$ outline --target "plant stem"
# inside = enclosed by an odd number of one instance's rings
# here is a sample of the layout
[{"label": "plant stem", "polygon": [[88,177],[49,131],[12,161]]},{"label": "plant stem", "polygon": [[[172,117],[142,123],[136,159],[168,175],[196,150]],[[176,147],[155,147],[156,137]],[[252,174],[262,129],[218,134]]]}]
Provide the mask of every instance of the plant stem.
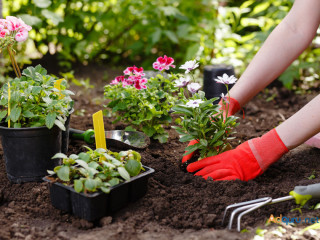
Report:
[{"label": "plant stem", "polygon": [[14,71],[17,77],[19,78],[21,77],[21,73],[19,68],[16,62],[13,54],[11,50],[10,46],[7,46],[7,48],[11,61]]},{"label": "plant stem", "polygon": [[[228,84],[224,85],[226,86],[228,98],[228,101],[230,101],[230,94],[228,88]],[[230,104],[229,103],[228,105],[226,101],[227,108],[226,117],[227,118],[229,110],[229,108]]]}]

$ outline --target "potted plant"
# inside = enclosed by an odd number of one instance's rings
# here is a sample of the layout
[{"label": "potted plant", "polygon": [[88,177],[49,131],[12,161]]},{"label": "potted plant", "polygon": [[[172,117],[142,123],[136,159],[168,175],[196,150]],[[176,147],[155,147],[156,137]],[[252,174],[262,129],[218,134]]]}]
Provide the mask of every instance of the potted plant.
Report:
[{"label": "potted plant", "polygon": [[61,151],[62,143],[62,131],[66,130],[66,122],[73,104],[71,97],[72,92],[66,89],[66,81],[61,82],[61,89],[60,93],[54,86],[57,79],[48,75],[45,69],[39,65],[35,67],[29,67],[22,72],[22,77],[11,80],[10,83],[4,84],[0,91],[0,118],[1,122],[0,129],[8,178],[13,182],[40,181],[46,174],[47,169],[53,169],[59,162],[50,160],[52,155]]},{"label": "potted plant", "polygon": [[55,167],[53,171],[48,171],[50,175],[43,179],[49,183],[51,200],[53,206],[61,210],[69,212],[79,217],[89,221],[93,221],[98,219],[125,206],[128,202],[137,200],[143,196],[147,190],[147,184],[149,176],[154,172],[154,169],[141,165],[141,157],[139,153],[132,150],[116,152],[100,148],[93,150],[86,146],[87,151],[76,154],[71,154],[69,157],[61,153],[56,154],[53,158],[58,159],[63,158],[63,164]]},{"label": "potted plant", "polygon": [[17,77],[4,84],[0,90],[0,130],[8,179],[16,183],[32,181],[40,181],[46,174],[47,169],[52,169],[60,162],[51,160],[51,156],[58,152],[61,152],[62,145],[62,141],[67,142],[62,137],[62,130],[66,131],[66,124],[71,111],[73,107],[73,102],[70,96],[72,92],[66,89],[66,81],[62,81],[60,85],[56,85],[58,79],[47,74],[47,71],[39,65],[35,67],[28,67],[21,73],[14,57],[14,50],[12,46],[16,41],[20,42],[25,40],[28,36],[28,31],[32,28],[19,19],[12,17],[8,17],[5,19],[0,19],[0,48],[8,50],[14,71]]}]

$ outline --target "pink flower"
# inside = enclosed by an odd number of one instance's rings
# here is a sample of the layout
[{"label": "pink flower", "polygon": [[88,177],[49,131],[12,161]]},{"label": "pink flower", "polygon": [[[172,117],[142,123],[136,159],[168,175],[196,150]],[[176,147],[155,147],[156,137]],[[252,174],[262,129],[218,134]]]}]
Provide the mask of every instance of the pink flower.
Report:
[{"label": "pink flower", "polygon": [[15,36],[15,40],[18,42],[22,42],[26,40],[28,37],[28,31],[24,29],[20,29]]},{"label": "pink flower", "polygon": [[22,29],[27,30],[25,31],[29,31],[33,28],[32,27],[24,23],[24,21],[19,18],[19,19],[13,16],[7,16],[6,19],[7,26],[8,30],[13,31],[18,31]]},{"label": "pink flower", "polygon": [[10,34],[10,31],[6,29],[2,28],[0,31],[0,38],[4,38],[5,36]]},{"label": "pink flower", "polygon": [[165,55],[162,57],[158,57],[156,62],[153,63],[153,68],[157,70],[161,71],[165,69],[165,70],[169,70],[170,67],[175,68],[175,65],[171,65],[174,63],[174,59],[170,57],[168,57]]},{"label": "pink flower", "polygon": [[144,84],[148,81],[147,80],[146,78],[139,78],[141,79],[136,79],[135,84],[134,82],[134,87],[139,90],[144,89],[145,89],[148,87]]},{"label": "pink flower", "polygon": [[113,80],[112,80],[110,84],[113,85],[115,85],[119,83],[119,82],[123,82],[125,80],[124,76],[118,76]]},{"label": "pink flower", "polygon": [[124,74],[127,75],[134,75],[145,76],[145,74],[143,72],[144,69],[141,67],[139,68],[135,66],[131,67],[127,67],[124,71]]}]

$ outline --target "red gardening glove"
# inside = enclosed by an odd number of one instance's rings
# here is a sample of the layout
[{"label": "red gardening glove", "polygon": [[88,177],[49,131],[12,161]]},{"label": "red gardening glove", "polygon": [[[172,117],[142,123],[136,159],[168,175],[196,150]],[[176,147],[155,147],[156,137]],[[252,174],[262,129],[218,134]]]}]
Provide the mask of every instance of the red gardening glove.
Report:
[{"label": "red gardening glove", "polygon": [[203,159],[199,161],[190,164],[186,169],[190,172],[194,172],[200,169],[202,169],[194,175],[201,176],[206,179],[210,177],[215,180],[232,180],[239,179],[245,181],[251,180],[260,175],[273,163],[280,159],[284,154],[288,152],[288,148],[284,144],[278,135],[275,129],[273,129],[261,137],[252,139],[243,143],[233,150],[227,151],[221,154]]},{"label": "red gardening glove", "polygon": [[[222,99],[220,100],[219,105],[221,106],[220,110],[224,110],[224,116],[227,109],[225,108],[227,107],[229,103],[229,106],[228,117],[235,114],[235,113],[239,111],[241,107],[236,99],[230,97],[229,99],[228,97],[228,103],[225,105],[222,104]],[[183,156],[182,160],[182,164],[183,163],[187,161],[190,160],[195,153],[196,151],[193,152],[185,156]],[[198,143],[198,140],[193,140],[189,142],[188,146],[194,145],[194,144]]]}]

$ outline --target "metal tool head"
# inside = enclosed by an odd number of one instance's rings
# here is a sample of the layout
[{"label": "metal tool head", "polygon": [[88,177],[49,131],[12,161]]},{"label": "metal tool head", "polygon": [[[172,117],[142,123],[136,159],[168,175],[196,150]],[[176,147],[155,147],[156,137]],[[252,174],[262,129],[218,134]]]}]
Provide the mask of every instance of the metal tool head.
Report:
[{"label": "metal tool head", "polygon": [[115,130],[110,130],[112,131],[107,131],[105,132],[106,136],[107,146],[109,145],[114,147],[121,148],[126,148],[126,149],[131,147],[138,149],[143,149],[147,147],[150,143],[150,140],[148,136],[141,132],[135,131]]},{"label": "metal tool head", "polygon": [[263,197],[265,198],[261,198],[244,202],[242,202],[234,204],[227,206],[224,212],[222,223],[223,226],[227,213],[227,211],[232,208],[236,208],[231,212],[229,222],[227,227],[229,231],[230,230],[231,230],[233,225],[233,221],[236,215],[239,213],[237,220],[237,225],[236,229],[240,232],[241,228],[241,220],[242,216],[255,210],[263,206],[268,204],[272,201],[272,197]]},{"label": "metal tool head", "polygon": [[239,214],[237,218],[237,226],[236,228],[239,233],[241,230],[241,218],[245,215],[257,209],[266,205],[271,204],[277,203],[293,199],[295,199],[291,196],[285,196],[287,197],[276,198],[278,199],[273,199],[270,197],[265,197],[253,200],[238,203],[227,206],[224,212],[223,218],[222,221],[222,225],[224,225],[224,222],[226,218],[227,212],[227,211],[232,208],[236,208],[231,212],[229,222],[227,227],[229,231],[230,230],[231,230],[233,225],[233,221],[236,215]]}]

